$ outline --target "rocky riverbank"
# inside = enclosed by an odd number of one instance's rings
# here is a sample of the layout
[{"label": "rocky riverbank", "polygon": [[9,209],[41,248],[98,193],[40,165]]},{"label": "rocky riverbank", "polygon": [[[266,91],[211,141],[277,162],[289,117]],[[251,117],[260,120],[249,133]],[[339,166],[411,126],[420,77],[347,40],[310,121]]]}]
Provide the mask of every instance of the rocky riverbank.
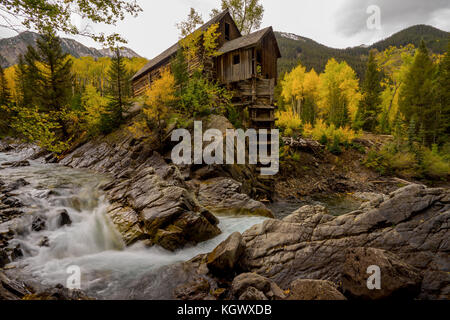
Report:
[{"label": "rocky riverbank", "polygon": [[[284,166],[276,183],[278,196],[300,197],[323,192],[351,192],[363,202],[359,209],[340,216],[331,215],[324,206],[305,205],[281,220],[270,219],[242,233],[234,233],[214,250],[183,263],[172,265],[140,277],[123,288],[123,295],[133,299],[232,299],[253,300],[276,299],[324,300],[333,299],[450,299],[449,223],[450,211],[450,195],[448,189],[427,188],[421,185],[411,184],[397,190],[399,182],[395,180],[376,181],[377,176],[362,168],[354,170],[336,165],[313,170],[309,174],[297,172],[306,169],[297,167],[288,175]],[[189,166],[181,167],[171,164],[167,150],[154,151],[144,140],[137,140],[125,128],[108,136],[90,141],[58,159],[33,146],[10,143],[0,143],[0,152],[19,152],[24,156],[18,161],[3,165],[16,168],[29,166],[27,159],[38,159],[70,167],[87,169],[108,175],[110,181],[101,185],[109,203],[107,214],[127,246],[140,243],[149,247],[158,246],[171,251],[195,245],[216,237],[222,232],[216,214],[275,216],[265,204],[250,197],[258,186],[257,178],[247,166]],[[8,222],[24,214],[23,205],[14,195],[14,190],[26,184],[27,180],[20,179],[7,184],[1,183],[0,225],[6,230],[0,234],[0,268],[20,256],[22,248],[7,246],[15,235],[7,227]],[[0,293],[2,298],[49,297],[87,297],[80,293],[60,293],[61,287],[50,289],[50,294],[38,293],[22,282],[2,273]],[[374,265],[380,267],[382,290],[367,290],[367,268]],[[213,118],[210,125],[224,129],[230,126],[225,120]],[[318,155],[308,154],[304,160],[316,167]],[[42,227],[42,221],[32,221],[36,228]],[[319,170],[326,170],[331,174],[320,176]],[[362,172],[359,180],[350,178]],[[309,180],[302,185],[300,177]]]},{"label": "rocky riverbank", "polygon": [[[375,197],[362,205],[360,210],[337,217],[330,216],[323,206],[304,206],[282,220],[269,220],[248,230],[242,234],[234,234],[210,253],[195,258],[161,274],[161,279],[151,279],[157,281],[172,278],[172,292],[167,289],[167,298],[194,299],[340,299],[450,299],[450,259],[449,255],[450,217],[450,192],[443,189],[431,189],[418,185],[412,185],[396,191],[387,196]],[[381,268],[381,290],[369,290],[367,286],[367,267],[376,265]],[[141,299],[146,297],[143,289]]]}]

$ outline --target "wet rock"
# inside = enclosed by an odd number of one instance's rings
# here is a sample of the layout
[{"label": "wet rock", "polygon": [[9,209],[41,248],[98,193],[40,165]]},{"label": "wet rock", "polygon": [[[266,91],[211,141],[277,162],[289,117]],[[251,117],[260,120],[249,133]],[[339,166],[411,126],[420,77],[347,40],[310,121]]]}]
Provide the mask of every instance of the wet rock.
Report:
[{"label": "wet rock", "polygon": [[[110,210],[109,214],[123,236],[126,243],[130,244],[145,237],[150,242],[172,251],[189,244],[195,244],[212,238],[220,234],[220,230],[217,226],[217,220],[208,215],[185,188],[174,184],[179,179],[172,177],[173,183],[161,179],[153,167],[141,169],[133,178],[121,182],[107,192],[113,204]],[[176,170],[171,173],[176,175]]]},{"label": "wet rock", "polygon": [[[347,250],[361,247],[385,250],[395,254],[405,263],[419,270],[423,275],[420,293],[417,297],[421,299],[447,299],[449,292],[450,248],[449,235],[450,208],[449,197],[450,191],[446,189],[429,189],[419,185],[411,185],[394,192],[384,201],[375,208],[370,207],[337,217],[327,215],[325,210],[309,206],[282,221],[274,220],[267,220],[261,224],[253,227],[242,234],[246,249],[238,264],[245,270],[257,273],[274,281],[282,288],[288,288],[293,280],[302,279],[330,280],[334,283],[340,283],[345,273],[343,269],[347,256]],[[364,276],[368,277],[365,269]]]},{"label": "wet rock", "polygon": [[10,162],[6,162],[1,165],[4,166],[8,166],[14,168],[22,167],[26,167],[30,166],[30,165],[29,161],[25,160],[21,160],[23,161]]},{"label": "wet rock", "polygon": [[[234,278],[231,287],[231,292],[234,297],[239,298],[246,293],[249,297],[251,292],[247,292],[247,291],[251,286],[258,291],[263,293],[266,298],[272,300],[284,299],[285,295],[279,287],[271,280],[257,274],[253,273],[243,273]],[[255,293],[254,289],[252,293]]]},{"label": "wet rock", "polygon": [[14,237],[14,233],[13,231],[9,229],[9,230],[4,232],[0,232],[0,248],[5,248],[8,246],[8,242]]},{"label": "wet rock", "polygon": [[289,295],[286,300],[307,300],[309,301],[314,300],[346,300],[345,296],[340,292],[338,291],[336,286],[332,282],[323,280],[308,280],[298,279],[293,281],[289,287]]},{"label": "wet rock", "polygon": [[23,297],[23,300],[49,300],[66,301],[89,300],[95,300],[87,296],[82,290],[71,290],[64,287],[63,285],[59,284],[53,288],[34,294],[29,294]]},{"label": "wet rock", "polygon": [[[371,248],[354,248],[348,250],[344,267],[342,272],[343,276],[342,285],[345,295],[353,298],[369,300],[388,299],[386,298],[412,299],[416,297],[420,292],[422,277],[419,270],[407,264],[394,254],[383,250]],[[367,279],[369,276],[367,272],[369,266],[376,266],[380,268],[381,274],[380,289],[369,290],[367,286]]]},{"label": "wet rock", "polygon": [[12,261],[16,261],[22,258],[24,254],[23,255],[23,251],[19,243],[17,246],[12,249],[11,254],[10,256]]},{"label": "wet rock", "polygon": [[46,226],[46,222],[44,218],[39,216],[37,216],[33,218],[32,225],[31,229],[36,232],[41,232],[39,231],[45,230]]},{"label": "wet rock", "polygon": [[13,151],[14,149],[14,147],[5,143],[1,142],[0,143],[0,152],[4,152],[4,153]]},{"label": "wet rock", "polygon": [[174,294],[175,298],[179,300],[208,300],[213,298],[210,293],[210,284],[204,277],[198,277],[193,280],[187,283],[176,288]]},{"label": "wet rock", "polygon": [[222,213],[244,215],[257,215],[274,218],[273,213],[262,203],[252,199],[247,195],[241,192],[242,188],[242,184],[230,178],[214,178],[201,183],[198,194],[198,199],[203,206],[215,213]]},{"label": "wet rock", "polygon": [[70,226],[72,223],[72,221],[67,210],[63,209],[57,213],[59,217],[58,224],[61,227],[68,225]]},{"label": "wet rock", "polygon": [[268,300],[268,299],[264,294],[264,293],[253,287],[249,287],[239,296],[238,300],[245,301],[261,301]]},{"label": "wet rock", "polygon": [[38,246],[41,247],[50,247],[50,242],[49,238],[45,236],[46,237],[44,237],[39,241]]},{"label": "wet rock", "polygon": [[127,207],[122,207],[116,204],[109,207],[108,214],[112,221],[115,225],[117,229],[120,233],[126,245],[130,245],[140,240],[146,239],[147,237],[140,225],[140,221],[138,216],[135,211],[131,208]]},{"label": "wet rock", "polygon": [[2,268],[6,265],[10,263],[9,256],[6,251],[7,250],[1,249],[0,250],[0,268]]},{"label": "wet rock", "polygon": [[5,187],[4,187],[2,191],[5,193],[8,193],[16,190],[24,186],[30,185],[29,184],[25,179],[21,178],[9,184]]},{"label": "wet rock", "polygon": [[3,223],[11,220],[15,218],[16,217],[20,216],[24,213],[22,211],[15,209],[7,209],[5,210],[0,210],[0,223]]},{"label": "wet rock", "polygon": [[21,281],[15,280],[9,277],[4,273],[0,271],[0,300],[20,300],[27,295],[31,294],[30,290],[26,284]]},{"label": "wet rock", "polygon": [[242,236],[239,232],[236,232],[231,235],[223,242],[216,247],[212,252],[208,254],[207,259],[207,265],[209,270],[214,274],[221,276],[232,275],[236,264],[238,260],[242,254],[244,250],[244,246]]},{"label": "wet rock", "polygon": [[19,208],[23,207],[23,205],[19,199],[12,197],[8,197],[3,200],[2,199],[2,203],[6,206],[10,208]]}]

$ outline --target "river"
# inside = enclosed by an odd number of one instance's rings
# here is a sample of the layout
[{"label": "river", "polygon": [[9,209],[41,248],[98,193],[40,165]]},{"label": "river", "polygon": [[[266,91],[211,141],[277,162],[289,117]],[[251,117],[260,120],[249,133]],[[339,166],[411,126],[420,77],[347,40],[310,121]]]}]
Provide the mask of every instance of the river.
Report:
[{"label": "river", "polygon": [[[167,266],[190,259],[199,254],[210,252],[221,242],[234,232],[242,232],[266,219],[261,217],[243,217],[223,216],[219,217],[222,234],[214,239],[202,243],[194,247],[187,248],[174,252],[170,252],[158,247],[147,248],[142,244],[126,247],[106,214],[107,202],[100,187],[111,179],[107,176],[85,170],[78,170],[54,164],[46,164],[38,160],[30,161],[30,167],[13,168],[2,166],[3,163],[21,160],[21,155],[16,153],[0,153],[0,179],[7,184],[20,179],[25,179],[29,184],[11,193],[23,203],[25,214],[20,217],[0,225],[0,233],[11,228],[16,232],[15,238],[10,242],[10,246],[20,245],[24,254],[23,258],[8,266],[9,272],[13,272],[36,287],[45,286],[53,286],[60,283],[66,285],[71,270],[67,268],[74,266],[81,271],[81,289],[91,296],[101,299],[130,299],[130,290],[124,290],[144,276],[148,278],[149,274],[161,272]],[[59,211],[66,209],[73,223],[68,226],[58,227]],[[32,220],[38,216],[43,217],[46,222],[46,228],[40,232],[32,231]],[[47,236],[50,246],[42,248],[39,244]],[[159,298],[156,286],[152,298]]]}]

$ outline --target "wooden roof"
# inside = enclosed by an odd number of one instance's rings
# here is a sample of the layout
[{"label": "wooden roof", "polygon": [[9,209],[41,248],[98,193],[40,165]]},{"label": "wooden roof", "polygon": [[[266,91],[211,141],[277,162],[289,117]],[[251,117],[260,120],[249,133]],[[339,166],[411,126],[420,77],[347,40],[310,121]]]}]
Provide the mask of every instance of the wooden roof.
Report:
[{"label": "wooden roof", "polygon": [[[147,64],[132,77],[132,81],[133,80],[151,70],[172,57],[175,56],[179,48],[179,41],[172,46],[147,63]],[[203,25],[197,30],[201,30],[205,31],[212,25],[217,23],[223,19],[229,13],[229,9],[226,10],[219,14]]]},{"label": "wooden roof", "polygon": [[[274,33],[272,27],[268,27],[245,36],[240,37],[225,43],[218,51],[223,54],[240,49],[254,46],[258,44],[264,37],[270,33]],[[281,54],[277,45],[278,55],[281,58]]]},{"label": "wooden roof", "polygon": [[[264,37],[271,33],[275,38],[272,27],[268,27],[245,36],[243,36],[227,42],[220,48],[217,50],[221,53],[227,53],[239,49],[257,45]],[[140,70],[133,76],[131,80],[134,80],[145,74],[175,56],[180,47],[179,46],[179,41],[151,60]],[[229,8],[216,16],[196,30],[207,30],[210,26],[219,22],[227,15],[230,15]],[[282,56],[275,40],[278,56]]]}]

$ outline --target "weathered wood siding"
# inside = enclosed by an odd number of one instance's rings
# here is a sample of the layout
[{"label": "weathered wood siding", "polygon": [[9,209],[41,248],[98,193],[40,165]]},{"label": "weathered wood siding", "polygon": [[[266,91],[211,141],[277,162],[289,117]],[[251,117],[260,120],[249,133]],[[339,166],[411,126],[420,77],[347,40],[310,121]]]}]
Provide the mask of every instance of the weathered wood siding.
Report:
[{"label": "weathered wood siding", "polygon": [[262,53],[262,76],[267,79],[278,79],[277,72],[277,61],[278,59],[276,47],[276,39],[273,33],[269,33],[267,36],[262,39],[261,46],[260,48]]},{"label": "weathered wood siding", "polygon": [[[219,33],[220,31],[220,35],[218,39],[218,47],[221,47],[225,42],[233,40],[240,37],[241,35],[233,20],[230,15],[227,15],[220,21],[218,31]],[[226,25],[227,23],[230,27],[230,35],[229,40],[225,40],[225,31]]]},{"label": "weathered wood siding", "polygon": [[[277,79],[277,66],[278,54],[276,40],[272,32],[270,33],[262,39],[261,43],[254,47],[241,49],[224,54],[217,58],[217,77],[220,82],[225,83],[237,82],[250,79],[255,76],[266,79]],[[234,64],[233,56],[238,55],[240,56],[240,64]],[[258,56],[259,54],[260,61],[258,61]]]},{"label": "weathered wood siding", "polygon": [[[219,81],[224,83],[233,82],[249,79],[252,77],[254,71],[253,68],[253,48],[248,49],[242,49],[225,54],[217,58],[217,76]],[[234,65],[233,60],[235,55],[239,55],[239,63]]]}]

